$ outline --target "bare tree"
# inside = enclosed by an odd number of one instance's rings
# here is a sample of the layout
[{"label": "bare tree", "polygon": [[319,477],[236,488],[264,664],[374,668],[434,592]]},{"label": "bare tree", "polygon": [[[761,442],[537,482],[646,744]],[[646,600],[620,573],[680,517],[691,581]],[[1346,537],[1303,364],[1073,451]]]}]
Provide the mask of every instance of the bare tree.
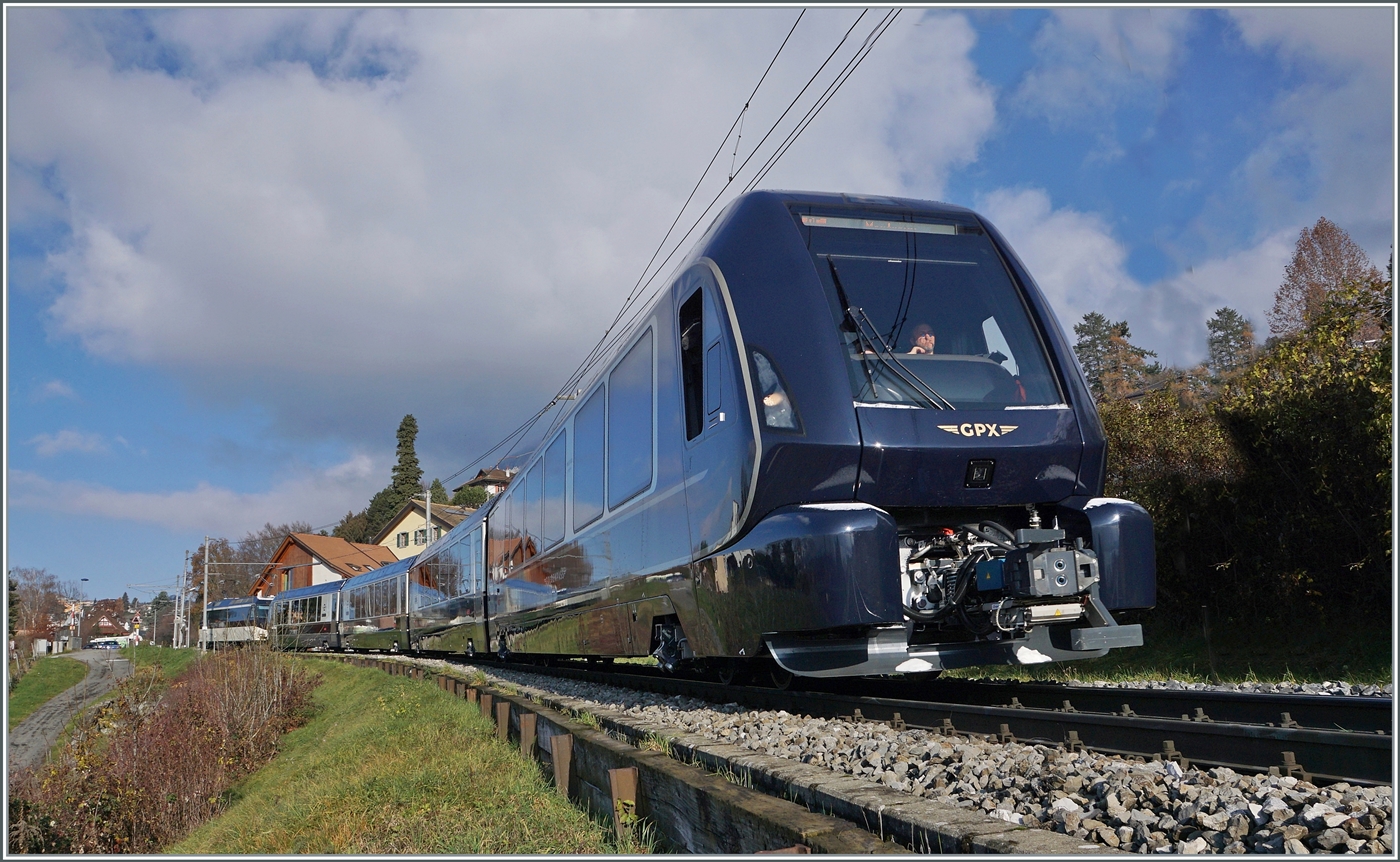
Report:
[{"label": "bare tree", "polygon": [[1314,225],[1301,231],[1295,249],[1295,254],[1286,268],[1284,280],[1276,294],[1274,305],[1268,316],[1271,333],[1283,337],[1294,335],[1304,330],[1321,309],[1325,298],[1345,285],[1380,281],[1381,275],[1362,249],[1340,227],[1323,217]]},{"label": "bare tree", "polygon": [[[247,533],[242,539],[235,542],[224,538],[210,538],[209,554],[213,564],[209,570],[209,592],[211,602],[222,598],[248,595],[263,564],[267,563],[289,533],[308,533],[313,529],[310,524],[298,521],[276,525],[268,523],[258,530]],[[191,564],[196,586],[202,588],[203,582],[205,549],[201,547],[191,555]]]},{"label": "bare tree", "polygon": [[47,628],[51,618],[64,612],[65,585],[54,575],[42,568],[21,567],[10,570],[10,578],[15,582],[17,605],[15,635],[20,654],[24,654],[28,645],[37,634]]}]

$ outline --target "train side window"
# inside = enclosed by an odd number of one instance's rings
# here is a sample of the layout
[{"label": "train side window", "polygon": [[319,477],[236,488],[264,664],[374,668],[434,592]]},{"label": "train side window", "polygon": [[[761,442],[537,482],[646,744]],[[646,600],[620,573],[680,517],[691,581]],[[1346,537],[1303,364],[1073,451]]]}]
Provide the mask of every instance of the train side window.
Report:
[{"label": "train side window", "polygon": [[525,545],[524,559],[528,559],[536,554],[541,546],[541,511],[544,465],[543,461],[539,461],[528,471],[525,489],[525,508],[522,540]]},{"label": "train side window", "polygon": [[705,367],[705,391],[706,415],[712,414],[719,410],[721,405],[720,368],[721,355],[720,351],[721,343],[717,341],[709,347],[706,353]]},{"label": "train side window", "polygon": [[575,414],[574,423],[573,529],[578,531],[599,517],[603,510],[605,463],[605,448],[606,388],[600,386]]},{"label": "train side window", "polygon": [[680,307],[678,315],[678,329],[680,336],[681,364],[687,441],[696,437],[704,430],[704,417],[701,405],[702,394],[705,390],[705,378],[706,370],[702,361],[702,352],[705,337],[702,306],[703,290],[697,290]]},{"label": "train side window", "polygon": [[542,548],[548,548],[562,539],[565,531],[565,493],[567,458],[567,431],[559,434],[546,452],[544,459],[543,494],[543,509],[541,530]]},{"label": "train side window", "polygon": [[609,396],[607,453],[608,497],[609,509],[616,508],[648,488],[652,482],[653,392],[652,332],[648,330],[632,347],[609,375]]}]

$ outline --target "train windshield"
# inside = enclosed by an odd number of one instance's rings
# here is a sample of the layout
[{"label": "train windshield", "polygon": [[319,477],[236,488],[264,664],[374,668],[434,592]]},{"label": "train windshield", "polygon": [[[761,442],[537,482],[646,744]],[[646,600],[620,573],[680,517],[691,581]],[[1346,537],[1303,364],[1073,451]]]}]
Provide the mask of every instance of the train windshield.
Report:
[{"label": "train windshield", "polygon": [[799,213],[797,217],[832,307],[832,313],[849,355],[848,369],[855,402],[873,406],[996,409],[1055,405],[1064,402],[1026,305],[988,235],[974,223],[897,220],[898,216],[857,217]]}]

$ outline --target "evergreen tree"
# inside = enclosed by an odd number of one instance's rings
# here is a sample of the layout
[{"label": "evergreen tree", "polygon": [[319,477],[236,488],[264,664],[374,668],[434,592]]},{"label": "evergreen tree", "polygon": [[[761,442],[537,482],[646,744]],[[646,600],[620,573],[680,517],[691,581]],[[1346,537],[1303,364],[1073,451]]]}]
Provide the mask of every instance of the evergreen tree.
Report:
[{"label": "evergreen tree", "polygon": [[367,509],[358,513],[348,512],[332,530],[331,535],[353,542],[366,542],[374,534],[368,531]]},{"label": "evergreen tree", "polygon": [[472,486],[463,486],[451,498],[450,504],[474,509],[479,508],[486,502],[488,495],[484,488]]},{"label": "evergreen tree", "polygon": [[397,462],[391,474],[391,488],[401,496],[396,505],[395,510],[410,498],[420,493],[423,474],[416,455],[415,444],[418,428],[416,420],[412,414],[408,414],[403,419],[397,431]]},{"label": "evergreen tree", "polygon": [[1246,366],[1252,358],[1256,350],[1252,323],[1232,308],[1224,307],[1217,310],[1212,318],[1207,322],[1208,336],[1208,353],[1207,366],[1215,382],[1221,382]]},{"label": "evergreen tree", "polygon": [[1100,380],[1106,365],[1112,330],[1112,325],[1105,316],[1097,312],[1089,312],[1084,315],[1083,322],[1073,326],[1077,339],[1074,349],[1090,385],[1091,390],[1096,394],[1101,394],[1102,390]]},{"label": "evergreen tree", "polygon": [[447,505],[451,502],[445,488],[439,479],[435,478],[430,487],[431,501],[435,504],[440,504]]},{"label": "evergreen tree", "polygon": [[1102,313],[1090,312],[1084,316],[1083,322],[1074,326],[1077,341],[1074,348],[1094,394],[1102,399],[1121,398],[1144,387],[1151,376],[1162,372],[1160,363],[1146,363],[1146,357],[1156,357],[1156,353],[1136,346],[1130,342],[1130,331],[1126,321],[1110,322]]},{"label": "evergreen tree", "polygon": [[10,639],[14,638],[18,628],[20,599],[18,582],[13,578],[7,578],[8,582],[7,612],[7,634]]},{"label": "evergreen tree", "polygon": [[408,499],[413,496],[413,492],[401,493],[391,484],[375,494],[364,513],[365,523],[363,538],[355,541],[368,542],[388,523]]}]

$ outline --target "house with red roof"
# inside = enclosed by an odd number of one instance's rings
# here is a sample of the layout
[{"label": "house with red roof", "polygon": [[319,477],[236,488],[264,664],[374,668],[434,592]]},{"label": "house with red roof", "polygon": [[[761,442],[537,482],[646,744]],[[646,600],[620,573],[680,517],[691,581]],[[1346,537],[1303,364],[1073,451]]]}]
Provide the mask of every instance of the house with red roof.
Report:
[{"label": "house with red roof", "polygon": [[292,533],[287,536],[259,575],[249,594],[269,598],[282,591],[349,578],[397,561],[391,549],[379,545],[355,543],[338,537],[307,533]]}]

